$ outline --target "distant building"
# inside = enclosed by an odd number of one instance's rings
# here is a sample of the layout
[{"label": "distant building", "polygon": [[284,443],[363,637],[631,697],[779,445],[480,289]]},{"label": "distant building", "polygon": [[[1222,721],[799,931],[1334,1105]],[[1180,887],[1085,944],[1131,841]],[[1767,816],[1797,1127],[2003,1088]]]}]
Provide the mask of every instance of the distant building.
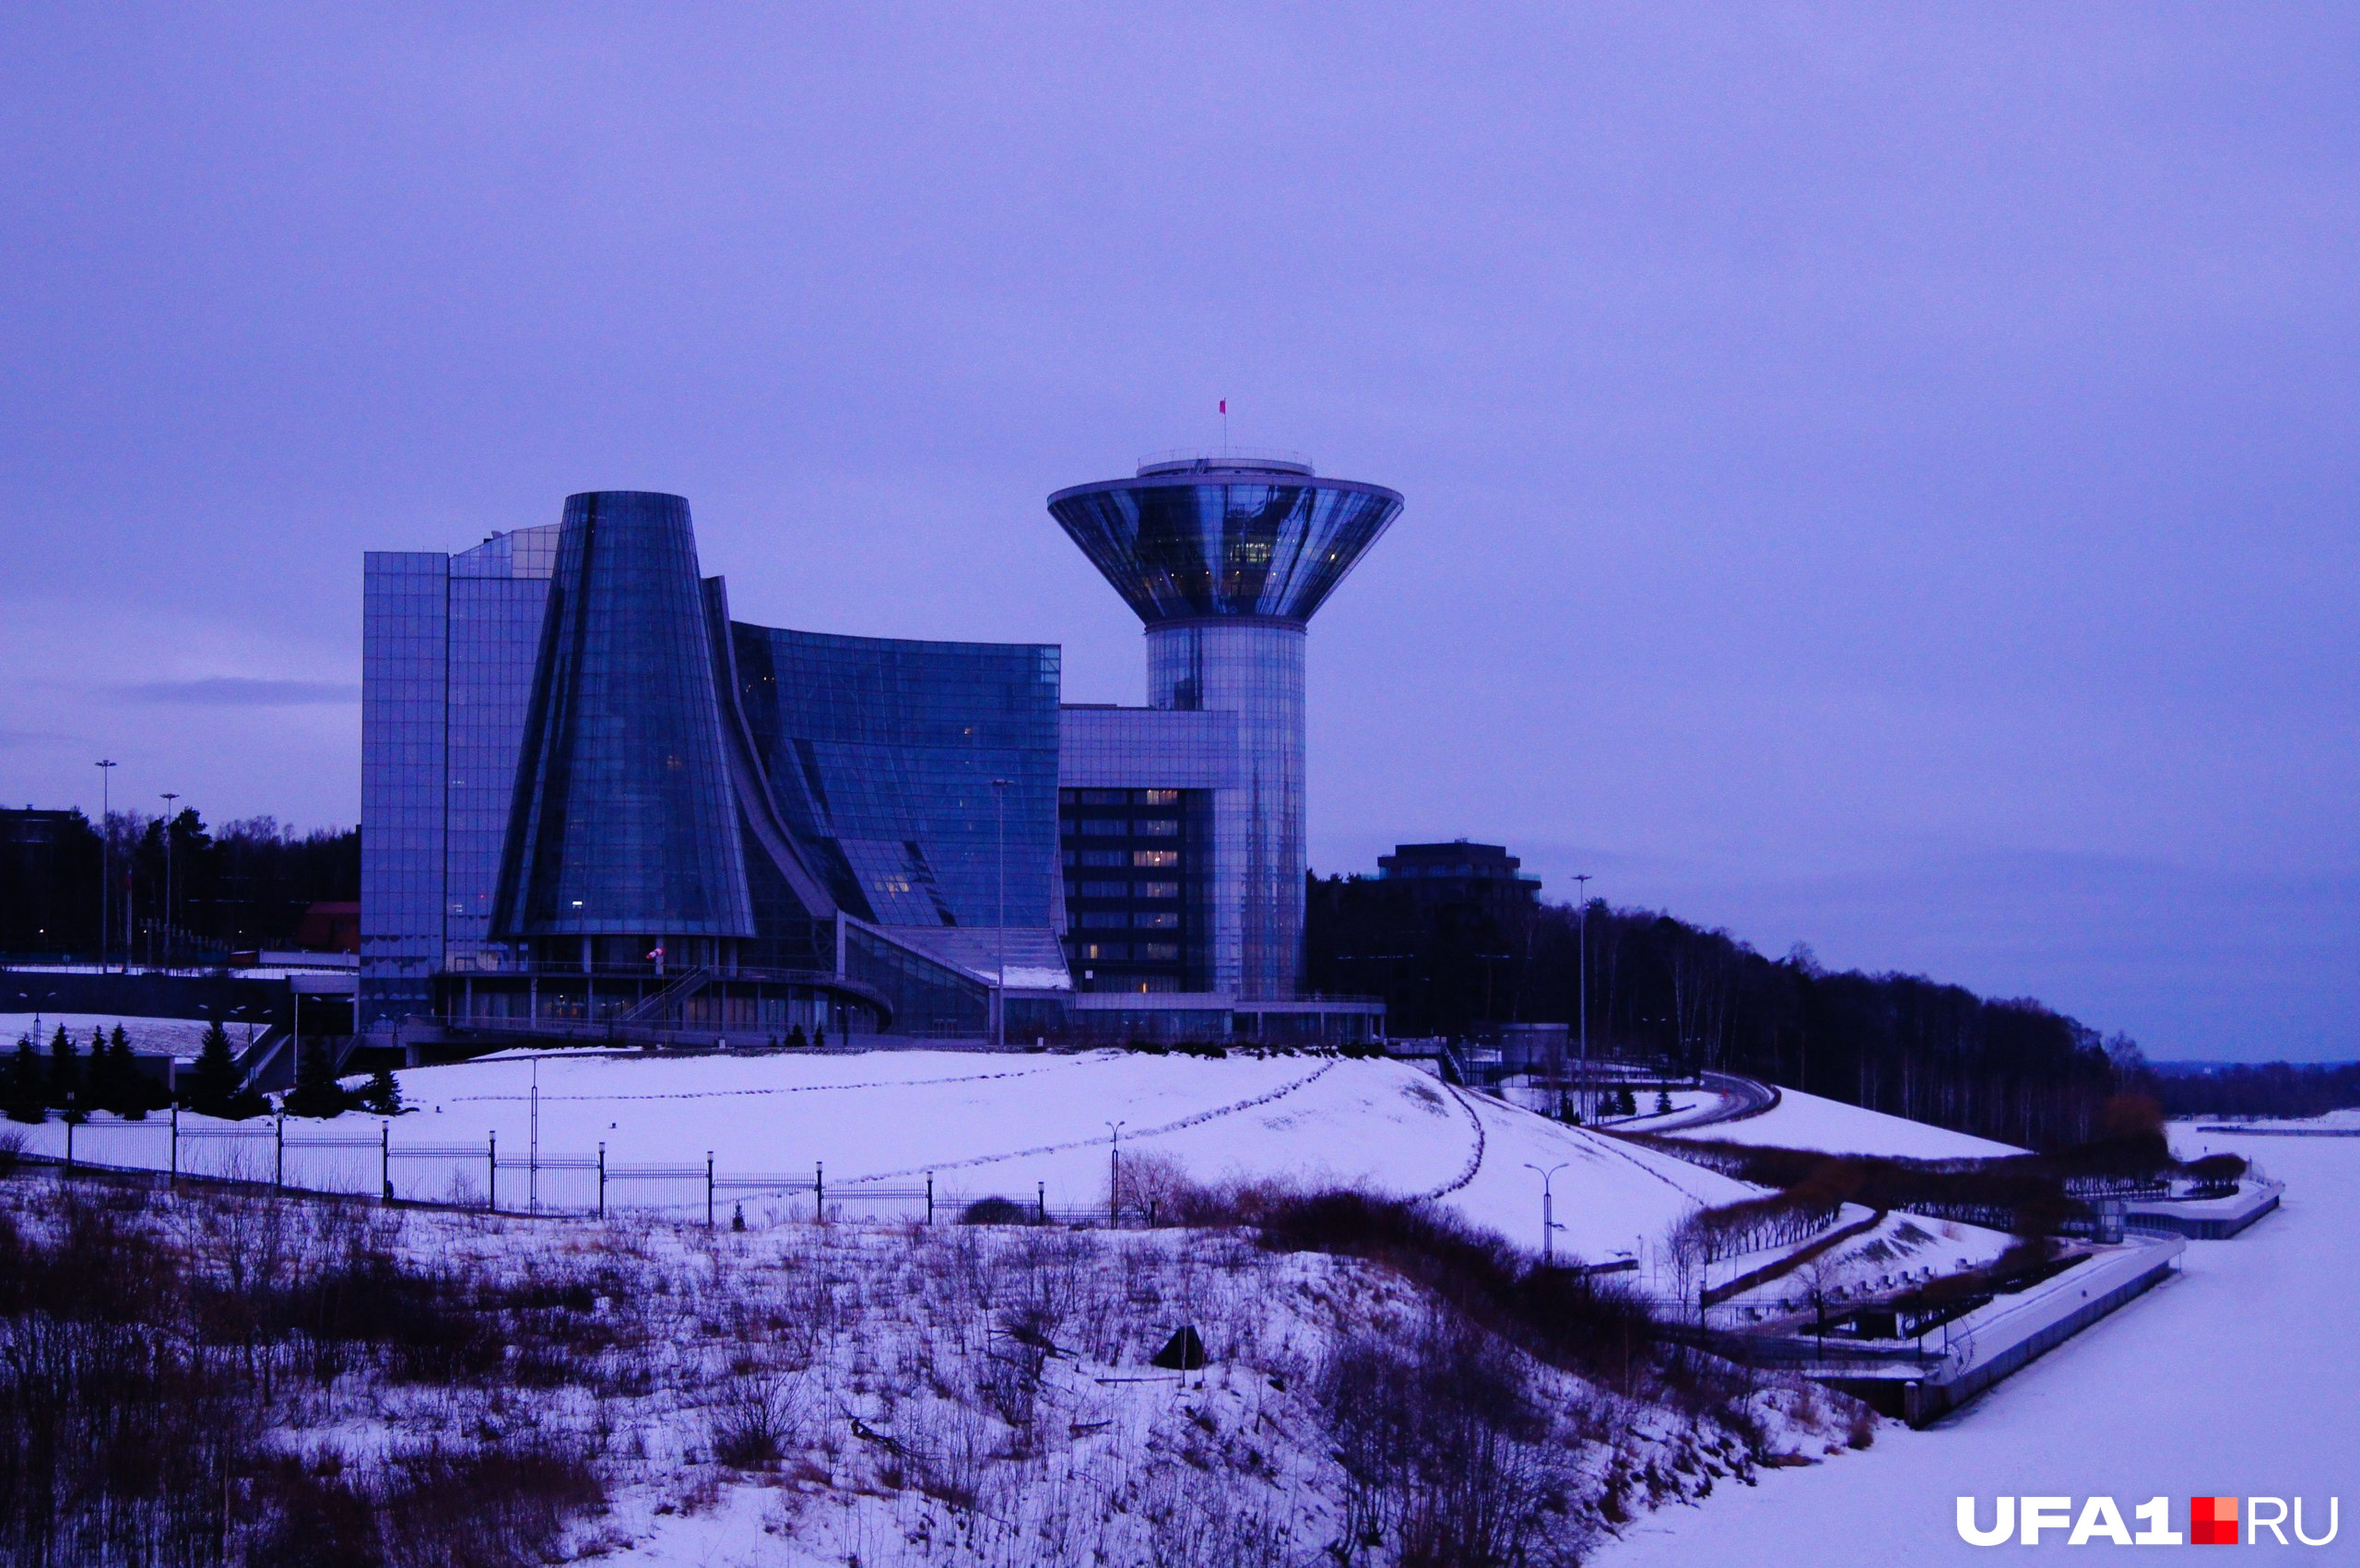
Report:
[{"label": "distant building", "polygon": [[1528,918],[1538,899],[1541,878],[1520,870],[1521,861],[1501,845],[1473,843],[1464,839],[1440,843],[1397,844],[1392,855],[1378,857],[1378,878],[1398,890],[1412,907],[1428,913],[1446,904],[1465,905],[1508,928]]},{"label": "distant building", "polygon": [[360,904],[356,902],[314,902],[307,906],[297,931],[297,947],[301,950],[316,953],[357,954],[360,950]]},{"label": "distant building", "polygon": [[96,926],[95,908],[98,902],[99,838],[79,811],[28,808],[0,809],[0,953],[36,955],[61,953],[88,943]]},{"label": "distant building", "polygon": [[1462,841],[1399,845],[1380,859],[1376,874],[1313,881],[1309,959],[1314,984],[1382,996],[1387,1004],[1389,1026],[1398,1033],[1464,1035],[1517,1017],[1541,883],[1502,846]]}]

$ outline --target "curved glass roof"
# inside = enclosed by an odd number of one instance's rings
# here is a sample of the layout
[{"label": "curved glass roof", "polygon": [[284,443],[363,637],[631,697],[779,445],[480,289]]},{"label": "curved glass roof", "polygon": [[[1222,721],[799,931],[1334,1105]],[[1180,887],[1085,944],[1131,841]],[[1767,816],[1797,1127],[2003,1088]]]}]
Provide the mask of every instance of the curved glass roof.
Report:
[{"label": "curved glass roof", "polygon": [[1404,498],[1389,489],[1348,481],[1286,477],[1267,469],[1257,471],[1195,468],[1185,474],[1158,475],[1073,487],[1048,498],[1052,514],[1142,619],[1149,622],[1204,617],[1262,616],[1305,621],[1400,512]]}]

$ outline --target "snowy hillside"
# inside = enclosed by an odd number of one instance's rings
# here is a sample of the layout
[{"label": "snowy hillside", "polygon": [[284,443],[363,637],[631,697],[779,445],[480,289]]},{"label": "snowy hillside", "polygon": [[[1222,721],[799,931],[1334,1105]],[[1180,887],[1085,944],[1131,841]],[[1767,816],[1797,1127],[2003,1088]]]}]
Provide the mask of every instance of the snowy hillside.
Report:
[{"label": "snowy hillside", "polygon": [[[1813,1149],[1825,1152],[1930,1160],[1999,1157],[2024,1152],[2014,1147],[1788,1089],[1781,1089],[1777,1105],[1758,1114],[1707,1125],[1666,1128],[1667,1136],[1756,1146]],[[1634,1123],[1634,1130],[1645,1130],[1646,1123]]]},{"label": "snowy hillside", "polygon": [[[534,1079],[539,1085],[539,1146],[546,1155],[593,1153],[603,1141],[612,1162],[701,1163],[709,1149],[718,1170],[803,1178],[823,1163],[828,1189],[856,1206],[863,1181],[904,1187],[931,1172],[945,1200],[997,1195],[1077,1209],[1105,1201],[1115,1122],[1124,1152],[1176,1161],[1196,1183],[1280,1180],[1307,1187],[1333,1185],[1444,1199],[1473,1221],[1538,1249],[1541,1178],[1527,1165],[1567,1167],[1554,1178],[1560,1248],[1597,1258],[1654,1242],[1693,1209],[1753,1196],[1755,1189],[1682,1161],[1451,1089],[1398,1062],[1283,1055],[1205,1058],[1099,1052],[1075,1055],[922,1052],[662,1059],[578,1052],[506,1055],[400,1074],[405,1099],[421,1112],[395,1124],[395,1139],[470,1146],[496,1134],[505,1161],[528,1146]],[[553,1197],[577,1173],[542,1176]],[[431,1191],[437,1177],[415,1168],[408,1179]]]}]

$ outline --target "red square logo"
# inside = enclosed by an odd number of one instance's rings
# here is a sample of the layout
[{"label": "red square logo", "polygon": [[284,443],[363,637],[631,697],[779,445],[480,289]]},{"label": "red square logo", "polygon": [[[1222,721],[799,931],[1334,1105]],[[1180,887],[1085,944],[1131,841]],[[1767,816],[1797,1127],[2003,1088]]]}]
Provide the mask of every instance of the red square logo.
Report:
[{"label": "red square logo", "polygon": [[2190,1544],[2239,1545],[2238,1498],[2232,1496],[2212,1497],[2195,1497],[2190,1500]]}]

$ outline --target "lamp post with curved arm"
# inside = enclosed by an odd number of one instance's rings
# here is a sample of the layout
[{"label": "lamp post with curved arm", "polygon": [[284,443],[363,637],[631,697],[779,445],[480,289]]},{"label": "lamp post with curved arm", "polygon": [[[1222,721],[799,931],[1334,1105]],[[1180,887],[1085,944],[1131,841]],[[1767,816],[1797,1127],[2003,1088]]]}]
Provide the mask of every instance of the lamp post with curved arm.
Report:
[{"label": "lamp post with curved arm", "polygon": [[1553,1267],[1553,1232],[1560,1228],[1553,1219],[1553,1196],[1552,1188],[1553,1175],[1566,1167],[1567,1162],[1560,1162],[1545,1169],[1536,1163],[1525,1162],[1525,1168],[1534,1171],[1543,1177],[1542,1223],[1542,1261],[1544,1267]]}]

